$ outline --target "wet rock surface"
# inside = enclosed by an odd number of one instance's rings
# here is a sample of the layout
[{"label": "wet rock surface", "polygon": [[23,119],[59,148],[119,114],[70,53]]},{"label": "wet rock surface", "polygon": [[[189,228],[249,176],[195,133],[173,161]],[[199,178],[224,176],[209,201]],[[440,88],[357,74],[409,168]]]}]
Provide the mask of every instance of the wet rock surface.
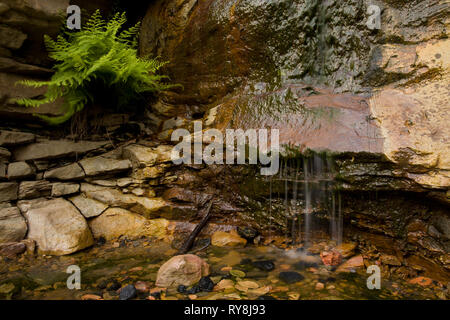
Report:
[{"label": "wet rock surface", "polygon": [[[165,95],[154,107],[154,112],[163,116],[168,109],[186,109],[186,115],[201,111],[206,125],[221,130],[228,128],[243,129],[272,127],[280,130],[280,144],[291,146],[301,152],[308,150],[351,153],[350,159],[358,158],[360,175],[343,165],[341,177],[348,183],[347,188],[377,190],[384,184],[386,188],[416,191],[429,188],[448,189],[449,179],[446,161],[449,150],[445,122],[449,122],[447,109],[440,107],[448,104],[446,90],[449,66],[447,51],[449,45],[442,17],[445,10],[439,1],[418,1],[399,7],[392,3],[380,3],[383,14],[380,31],[374,32],[366,26],[368,2],[343,1],[338,7],[329,2],[313,1],[219,1],[211,0],[200,3],[189,1],[181,5],[174,1],[156,1],[150,5],[143,23],[140,45],[142,52],[165,56],[175,63],[167,69],[171,76],[181,82],[186,90]],[[376,162],[390,164],[392,168],[373,174],[373,162],[362,161],[364,154],[383,155]],[[421,117],[423,111],[429,116]]]},{"label": "wet rock surface", "polygon": [[275,265],[273,261],[266,260],[262,260],[260,261],[254,261],[253,260],[252,265],[259,269],[263,271],[272,271],[275,267]]}]

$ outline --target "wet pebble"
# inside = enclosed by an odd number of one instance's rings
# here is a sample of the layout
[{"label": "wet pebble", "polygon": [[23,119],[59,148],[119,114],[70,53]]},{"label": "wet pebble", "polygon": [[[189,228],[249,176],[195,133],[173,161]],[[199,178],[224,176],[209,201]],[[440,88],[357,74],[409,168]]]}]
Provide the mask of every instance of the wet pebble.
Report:
[{"label": "wet pebble", "polygon": [[214,287],[214,283],[211,279],[211,278],[207,276],[201,278],[198,284],[199,288],[201,291],[210,292],[212,291]]},{"label": "wet pebble", "polygon": [[137,295],[137,291],[135,287],[131,284],[124,287],[120,290],[119,297],[120,300],[127,300],[135,298]]},{"label": "wet pebble", "polygon": [[151,290],[150,289],[150,294],[149,296],[150,300],[160,300],[161,298],[161,293],[166,289],[160,288],[155,288]]},{"label": "wet pebble", "polygon": [[279,275],[280,280],[281,280],[288,284],[292,284],[303,280],[305,278],[299,273],[295,272],[291,272],[287,271],[289,272],[281,272]]},{"label": "wet pebble", "polygon": [[195,294],[201,292],[201,290],[199,286],[197,285],[195,285],[192,287],[187,291],[185,292],[190,295]]},{"label": "wet pebble", "polygon": [[255,261],[251,264],[254,266],[259,269],[263,271],[267,271],[268,272],[274,270],[275,266],[276,265],[272,262],[274,261],[266,260],[262,260],[258,261]]}]

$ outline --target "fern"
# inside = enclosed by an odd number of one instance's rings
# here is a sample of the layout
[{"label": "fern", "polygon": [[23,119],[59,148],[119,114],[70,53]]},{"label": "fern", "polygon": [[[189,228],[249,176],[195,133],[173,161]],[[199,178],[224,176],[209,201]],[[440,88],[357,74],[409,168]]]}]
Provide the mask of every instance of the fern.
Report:
[{"label": "fern", "polygon": [[86,23],[82,30],[77,32],[65,32],[54,40],[45,35],[45,42],[50,58],[56,61],[54,68],[55,72],[50,81],[33,81],[27,80],[18,82],[26,86],[35,87],[47,86],[47,91],[41,99],[18,98],[16,102],[27,107],[38,107],[44,104],[53,102],[60,98],[64,98],[64,115],[57,117],[37,116],[53,125],[64,123],[90,103],[94,102],[96,88],[100,85],[108,89],[110,93],[115,93],[119,107],[127,104],[137,95],[144,93],[155,93],[172,88],[177,85],[163,83],[167,77],[156,73],[167,63],[157,59],[147,59],[138,57],[137,48],[140,23],[126,30],[120,31],[126,22],[125,13],[117,13],[107,22],[102,17],[98,9]]}]

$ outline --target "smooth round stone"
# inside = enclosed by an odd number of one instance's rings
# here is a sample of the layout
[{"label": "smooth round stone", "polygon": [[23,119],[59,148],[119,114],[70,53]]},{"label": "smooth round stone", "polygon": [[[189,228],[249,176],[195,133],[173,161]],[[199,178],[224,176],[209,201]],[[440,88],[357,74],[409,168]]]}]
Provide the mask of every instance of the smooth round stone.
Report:
[{"label": "smooth round stone", "polygon": [[135,298],[137,296],[137,292],[136,288],[132,285],[130,284],[121,289],[119,296],[119,299],[122,300],[127,300]]}]

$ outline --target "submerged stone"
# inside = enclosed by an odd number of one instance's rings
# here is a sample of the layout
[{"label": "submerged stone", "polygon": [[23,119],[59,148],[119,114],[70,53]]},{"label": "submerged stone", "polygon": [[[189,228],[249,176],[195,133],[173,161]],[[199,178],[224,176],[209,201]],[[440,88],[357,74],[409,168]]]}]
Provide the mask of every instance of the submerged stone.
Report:
[{"label": "submerged stone", "polygon": [[303,280],[305,278],[299,273],[295,272],[291,272],[287,271],[288,272],[281,272],[279,275],[280,280],[281,280],[288,284],[292,284]]},{"label": "submerged stone", "polygon": [[272,271],[275,267],[275,265],[273,261],[267,260],[262,260],[260,261],[256,261],[252,262],[252,265],[259,269],[263,271],[268,271],[266,272]]},{"label": "submerged stone", "polygon": [[259,235],[259,232],[255,229],[248,227],[239,227],[238,226],[237,231],[240,236],[248,241],[251,241]]}]

